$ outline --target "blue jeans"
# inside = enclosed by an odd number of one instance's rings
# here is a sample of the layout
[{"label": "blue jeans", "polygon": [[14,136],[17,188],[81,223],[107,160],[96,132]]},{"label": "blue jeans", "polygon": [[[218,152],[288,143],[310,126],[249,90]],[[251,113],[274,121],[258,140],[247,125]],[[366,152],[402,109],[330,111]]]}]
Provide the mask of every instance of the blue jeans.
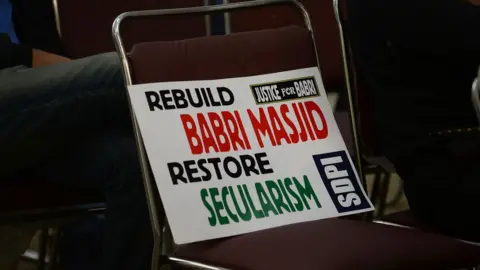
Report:
[{"label": "blue jeans", "polygon": [[104,188],[107,203],[106,224],[106,242],[104,246],[104,269],[133,269],[138,270],[149,269],[152,247],[152,238],[148,212],[130,119],[120,63],[116,54],[109,53],[44,67],[36,68],[17,67],[0,70],[0,158],[0,179],[16,179],[27,174],[65,186],[83,188]]}]

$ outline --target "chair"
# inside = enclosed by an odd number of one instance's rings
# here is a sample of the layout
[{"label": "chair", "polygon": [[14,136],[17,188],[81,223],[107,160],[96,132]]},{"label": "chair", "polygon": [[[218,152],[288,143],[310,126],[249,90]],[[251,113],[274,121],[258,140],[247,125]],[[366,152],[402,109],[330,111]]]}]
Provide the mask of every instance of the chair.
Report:
[{"label": "chair", "polygon": [[[355,52],[351,51],[347,34],[345,32],[345,25],[348,21],[347,6],[346,8],[347,1],[343,0],[333,0],[334,4],[337,23],[341,33],[342,48],[344,60],[344,65],[347,78],[346,82],[349,96],[350,114],[350,118],[352,125],[352,132],[353,136],[352,140],[353,146],[363,159],[358,163],[367,164],[373,164],[380,167],[385,171],[389,173],[395,173],[395,168],[382,153],[378,146],[376,145],[370,115],[369,116],[368,92],[361,88],[361,84],[362,78],[357,75],[354,58]],[[414,218],[411,212],[407,210],[385,216],[375,222],[392,225],[399,225],[405,227],[412,227],[427,230],[431,230]],[[475,83],[472,93],[472,100],[474,103],[478,101],[478,95],[475,97]]]},{"label": "chair", "polygon": [[[47,265],[48,260],[48,267],[54,267],[56,263],[58,242],[61,232],[59,225],[70,220],[74,220],[83,217],[102,213],[105,208],[104,200],[102,194],[96,190],[77,190],[64,188],[46,183],[37,179],[23,179],[20,181],[14,181],[2,182],[0,185],[0,226],[26,224],[34,224],[40,228],[39,247],[38,253],[30,251],[24,255],[25,259],[33,259],[36,261],[38,270],[43,270]],[[48,228],[54,228],[50,238]]]},{"label": "chair", "polygon": [[[308,14],[299,2],[291,0],[269,0],[265,1],[254,1],[226,5],[183,9],[142,11],[124,13],[116,19],[113,28],[114,40],[122,60],[127,86],[156,82],[217,79],[224,78],[256,75],[301,68],[317,66],[317,59]],[[154,234],[154,251],[152,270],[167,263],[179,267],[191,267],[195,269],[247,269],[251,270],[270,269],[297,269],[301,270],[316,269],[347,269],[357,267],[368,269],[377,269],[460,268],[475,265],[480,254],[478,249],[453,239],[413,230],[353,220],[331,219],[302,223],[247,234],[240,236],[175,247],[169,242],[168,230],[149,167],[137,121],[133,119]],[[287,5],[298,6],[305,16],[307,29],[297,26],[239,33],[225,36],[213,36],[170,42],[156,42],[136,44],[128,55],[122,42],[120,27],[123,20],[132,17],[190,14],[203,14],[251,9],[263,6]]]},{"label": "chair", "polygon": [[[112,22],[118,15],[125,11],[167,8],[174,8],[194,6],[200,6],[205,4],[203,0],[164,0],[160,1],[150,0],[139,0],[135,1],[129,0],[112,1],[78,0],[53,0],[56,11],[57,22],[57,26],[60,32],[63,46],[67,55],[72,58],[80,58],[116,50],[110,36]],[[126,22],[123,30],[127,36],[127,40],[135,40],[144,42],[162,39],[163,40],[175,40],[187,37],[189,38],[193,37],[202,36],[209,32],[208,19],[201,17],[190,17],[188,18],[171,18],[160,20],[157,19],[152,21],[146,19],[133,22]],[[168,27],[170,25],[176,25],[185,31],[177,31],[177,28]],[[131,44],[127,44],[127,48],[131,49]],[[134,29],[145,29],[142,31],[137,31]]]}]

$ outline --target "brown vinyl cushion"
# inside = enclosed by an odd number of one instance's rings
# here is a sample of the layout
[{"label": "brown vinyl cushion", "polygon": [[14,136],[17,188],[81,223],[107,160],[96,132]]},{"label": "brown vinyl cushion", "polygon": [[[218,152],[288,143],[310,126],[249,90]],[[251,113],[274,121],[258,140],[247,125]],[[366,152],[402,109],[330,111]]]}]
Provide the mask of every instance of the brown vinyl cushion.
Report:
[{"label": "brown vinyl cushion", "polygon": [[167,81],[200,80],[259,75],[315,66],[315,57],[310,35],[307,29],[296,26],[290,26],[282,28],[240,33],[224,36],[214,36],[167,42],[144,43],[135,45],[130,55],[131,62],[135,84],[143,83]]},{"label": "brown vinyl cushion", "polygon": [[[198,6],[203,6],[203,0],[134,0],[57,0],[62,34],[62,42],[68,55],[73,58],[78,58],[115,50],[112,38],[112,24],[115,18],[123,12],[139,10],[164,9]],[[126,42],[126,47],[130,50],[132,43],[160,40],[174,40],[202,36],[206,35],[206,24],[203,16],[174,16],[169,18],[164,17],[138,18],[126,21],[121,30]]]},{"label": "brown vinyl cushion", "polygon": [[[307,10],[310,16],[315,33],[315,37],[323,78],[328,90],[330,86],[335,87],[344,85],[344,73],[342,59],[339,33],[333,10],[333,0],[300,0]],[[279,6],[277,7],[267,7],[250,10],[235,11],[230,13],[231,21],[231,28],[233,33],[247,31],[280,27],[293,24],[304,26],[303,18],[301,12],[290,6]],[[243,2],[246,0],[233,0],[229,2]]]},{"label": "brown vinyl cushion", "polygon": [[219,240],[182,246],[178,250],[177,255],[194,260],[213,263],[217,265],[233,269],[252,270],[266,270],[270,269],[281,270],[327,270],[360,269],[374,270],[379,269],[391,270],[400,269],[455,269],[474,266],[480,262],[480,248],[448,238],[415,230],[349,220],[329,219],[286,226],[252,233],[224,240]]},{"label": "brown vinyl cushion", "polygon": [[91,207],[104,207],[104,199],[103,190],[66,188],[58,185],[49,184],[38,179],[24,179],[20,181],[7,181],[0,184],[0,225],[5,223],[25,221],[31,221],[45,218],[50,215],[54,216],[60,213],[81,211],[85,211]]}]

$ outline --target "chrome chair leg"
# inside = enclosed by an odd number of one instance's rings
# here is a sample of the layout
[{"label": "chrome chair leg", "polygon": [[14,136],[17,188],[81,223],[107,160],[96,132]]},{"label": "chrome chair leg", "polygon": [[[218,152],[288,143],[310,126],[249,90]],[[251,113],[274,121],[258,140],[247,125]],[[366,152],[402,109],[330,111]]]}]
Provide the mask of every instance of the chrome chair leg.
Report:
[{"label": "chrome chair leg", "polygon": [[38,257],[37,265],[36,269],[39,270],[45,270],[46,264],[47,247],[48,243],[48,228],[43,228],[40,230],[39,237]]},{"label": "chrome chair leg", "polygon": [[177,265],[186,268],[190,269],[203,270],[231,270],[228,268],[220,267],[208,264],[202,263],[180,258],[168,256],[162,256],[160,266],[167,265]]},{"label": "chrome chair leg", "polygon": [[50,246],[49,252],[50,256],[49,257],[50,259],[47,265],[46,269],[49,270],[55,270],[57,266],[58,258],[59,244],[61,235],[61,231],[59,225],[57,225],[51,230],[50,243],[49,248]]}]

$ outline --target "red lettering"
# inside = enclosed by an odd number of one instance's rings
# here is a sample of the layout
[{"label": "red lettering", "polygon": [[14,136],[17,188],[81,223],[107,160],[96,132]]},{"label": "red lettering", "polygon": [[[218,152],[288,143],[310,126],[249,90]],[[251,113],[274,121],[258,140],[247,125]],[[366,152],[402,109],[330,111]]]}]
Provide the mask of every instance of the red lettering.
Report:
[{"label": "red lettering", "polygon": [[203,149],[200,137],[198,136],[196,126],[194,120],[190,115],[186,114],[185,114],[180,115],[180,116],[187,138],[192,154],[196,155],[197,154],[201,154],[203,153]]},{"label": "red lettering", "polygon": [[284,104],[283,103],[280,107],[280,110],[282,117],[288,126],[292,131],[289,135],[291,142],[291,143],[295,144],[299,142],[299,135],[297,129],[295,125],[292,121],[288,116],[289,110],[288,105]]},{"label": "red lettering", "polygon": [[277,145],[282,145],[281,140],[282,142],[282,139],[286,141],[287,145],[288,144],[292,143],[283,125],[281,120],[276,111],[275,107],[272,106],[267,108],[269,116],[271,122]]},{"label": "red lettering", "polygon": [[214,135],[219,148],[220,152],[226,152],[230,151],[231,147],[230,141],[229,140],[225,132],[225,129],[222,121],[219,115],[216,113],[210,112],[212,113],[208,113],[208,117],[211,124]]},{"label": "red lettering", "polygon": [[315,140],[315,137],[311,127],[311,125],[308,120],[308,117],[306,113],[305,109],[303,105],[303,103],[298,103],[299,108],[306,127],[311,140]]},{"label": "red lettering", "polygon": [[214,147],[213,148],[214,152],[218,152],[219,150],[213,135],[207,122],[205,117],[202,113],[198,113],[197,116],[199,126],[202,140],[205,151],[205,153],[210,153],[210,148]]},{"label": "red lettering", "polygon": [[[240,121],[239,123],[232,113],[227,111],[224,111],[220,114],[222,114],[223,120],[225,124],[227,132],[231,142],[232,147],[234,151],[238,151],[240,146],[241,149],[250,149],[249,147],[248,140],[245,136],[241,136],[240,131],[243,127],[243,123]],[[242,139],[242,137],[244,138],[246,139]]]},{"label": "red lettering", "polygon": [[237,151],[240,149],[247,150],[251,148],[246,132],[239,113],[236,111],[233,113],[226,111],[219,113],[212,112],[207,113],[208,119],[204,114],[200,113],[196,114],[196,123],[193,117],[187,114],[181,115],[181,119],[192,154],[196,155],[205,153],[216,152],[228,152],[232,150]]},{"label": "red lettering", "polygon": [[242,146],[242,148],[246,150],[247,149],[251,149],[250,143],[247,135],[245,131],[244,125],[242,120],[238,111],[235,111],[234,113],[238,124],[239,124],[239,127],[242,134],[243,140],[245,144],[245,147]]},{"label": "red lettering", "polygon": [[268,134],[268,137],[273,146],[276,146],[272,132],[267,118],[264,109],[260,107],[259,110],[260,117],[259,115],[260,120],[258,120],[250,109],[247,110],[248,115],[255,133],[259,145],[262,149],[264,146],[264,144],[262,140],[262,136],[267,136]]},{"label": "red lettering", "polygon": [[302,142],[303,142],[307,141],[308,137],[305,127],[300,114],[296,103],[293,103],[292,105],[294,112],[295,115],[297,120],[300,127],[300,133],[299,135]]},{"label": "red lettering", "polygon": [[[323,139],[327,137],[328,137],[328,126],[324,115],[321,109],[318,105],[318,104],[312,101],[309,101],[304,103],[311,122],[315,133],[318,140],[319,139]],[[319,129],[318,124],[314,124],[316,123],[313,113],[314,112],[316,112],[319,117],[320,117],[322,125],[322,129]]]}]

